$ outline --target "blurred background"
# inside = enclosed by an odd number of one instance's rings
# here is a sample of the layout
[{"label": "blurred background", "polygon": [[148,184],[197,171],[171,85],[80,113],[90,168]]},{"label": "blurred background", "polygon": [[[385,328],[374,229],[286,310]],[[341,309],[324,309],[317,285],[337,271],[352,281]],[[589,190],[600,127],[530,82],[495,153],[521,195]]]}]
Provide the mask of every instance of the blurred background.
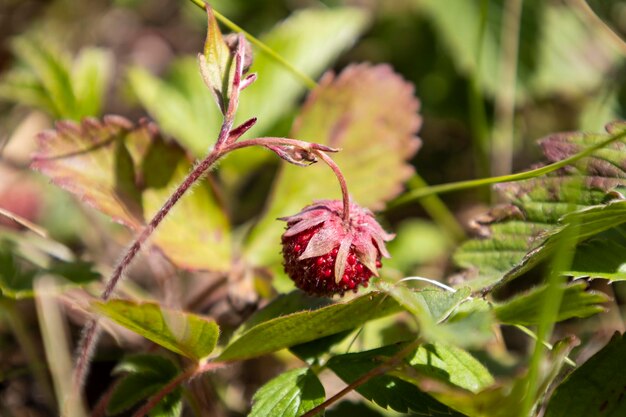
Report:
[{"label": "blurred background", "polygon": [[[353,62],[388,63],[414,86],[420,101],[423,124],[419,134],[423,145],[412,161],[419,175],[406,186],[414,187],[523,171],[542,158],[535,141],[552,132],[573,130],[602,131],[606,123],[623,117],[626,104],[626,46],[621,38],[626,34],[626,2],[592,0],[353,0],[222,0],[210,2],[216,10],[268,45],[315,80],[326,70],[338,71]],[[214,104],[198,75],[195,56],[202,49],[206,30],[206,14],[188,0],[91,0],[0,0],[0,207],[43,227],[56,243],[98,265],[111,265],[131,236],[129,232],[83,205],[27,167],[36,148],[35,134],[51,127],[56,120],[118,114],[137,121],[144,116],[156,121],[165,132],[178,140],[191,156],[202,156],[219,126]],[[449,260],[451,250],[467,231],[469,221],[495,201],[487,188],[441,196],[446,208],[428,208],[416,203],[385,211],[382,216],[388,227],[398,233],[391,266],[404,273],[443,278],[453,272]],[[2,297],[0,336],[0,416],[53,416],[43,394],[31,391],[27,356],[16,341],[37,323],[36,313],[26,291],[20,297]],[[247,107],[260,116],[253,135],[287,136],[308,87],[270,58],[258,52],[254,70],[269,81],[262,96],[251,93]],[[279,161],[254,151],[225,161],[217,175],[233,203],[228,212],[234,225],[245,225],[263,210]],[[1,246],[3,257],[21,244],[15,236],[23,227],[0,215],[0,233],[12,246]],[[242,401],[272,374],[274,368],[265,362],[238,392]],[[107,386],[91,383],[94,399]],[[111,368],[102,357],[103,371],[94,375],[107,375]],[[23,327],[16,330],[11,318],[18,314]],[[141,283],[142,265],[134,271]],[[234,416],[246,408],[233,406]],[[45,247],[42,253],[54,253],[55,248]],[[241,317],[223,319],[238,323]],[[225,295],[212,294],[214,301]]]}]

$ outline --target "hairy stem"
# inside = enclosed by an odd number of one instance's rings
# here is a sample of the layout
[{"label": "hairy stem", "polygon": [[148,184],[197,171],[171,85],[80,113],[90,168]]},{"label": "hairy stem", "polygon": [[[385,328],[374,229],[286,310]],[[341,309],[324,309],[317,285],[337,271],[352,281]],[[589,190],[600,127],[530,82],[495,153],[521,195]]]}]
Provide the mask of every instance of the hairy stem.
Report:
[{"label": "hairy stem", "polygon": [[321,404],[310,410],[300,417],[313,417],[324,410],[331,405],[336,402],[349,393],[367,382],[374,377],[379,376],[387,372],[397,366],[401,361],[421,344],[421,339],[417,339],[406,346],[382,364],[372,369],[358,378],[336,394],[329,398]]},{"label": "hairy stem", "polygon": [[318,156],[331,168],[338,180],[341,188],[343,203],[343,220],[345,224],[348,224],[350,220],[350,204],[349,195],[346,182],[342,172],[334,160],[327,155],[323,152],[317,150],[316,155]]},{"label": "hairy stem", "polygon": [[[145,243],[176,204],[198,180],[202,178],[213,164],[229,150],[227,144],[230,137],[239,102],[240,87],[243,72],[244,42],[243,36],[240,34],[238,39],[237,50],[234,55],[235,65],[235,72],[231,87],[231,96],[215,146],[203,160],[199,162],[139,234],[115,267],[113,272],[106,284],[100,298],[104,300],[108,300],[122,277],[125,270],[130,265]],[[77,360],[73,379],[76,392],[82,388],[87,372],[89,362],[93,354],[95,344],[98,338],[98,319],[92,319],[87,323],[79,344]]]}]

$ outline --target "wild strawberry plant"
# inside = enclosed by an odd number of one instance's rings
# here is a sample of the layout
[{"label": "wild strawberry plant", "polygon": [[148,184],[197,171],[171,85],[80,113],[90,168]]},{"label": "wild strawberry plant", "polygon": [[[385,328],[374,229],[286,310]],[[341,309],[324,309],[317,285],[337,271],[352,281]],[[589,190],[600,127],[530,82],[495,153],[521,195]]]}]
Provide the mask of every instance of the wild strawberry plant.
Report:
[{"label": "wild strawberry plant", "polygon": [[[416,136],[423,122],[413,87],[387,65],[351,64],[336,75],[329,71],[316,83],[310,79],[361,31],[366,18],[358,9],[302,13],[277,28],[265,42],[285,42],[301,24],[320,25],[319,35],[301,40],[300,49],[335,40],[318,59],[306,61],[298,48],[286,51],[287,61],[253,37],[259,55],[239,29],[206,4],[194,0],[208,15],[207,40],[196,62],[178,61],[169,79],[161,80],[139,68],[130,69],[127,82],[155,121],[112,115],[97,117],[105,87],[110,57],[98,50],[85,50],[72,63],[27,38],[14,43],[26,66],[9,74],[0,86],[1,95],[44,110],[57,119],[53,129],[38,134],[38,149],[29,166],[80,201],[132,232],[132,239],[91,212],[90,224],[122,247],[117,262],[104,263],[95,242],[82,254],[50,238],[28,219],[2,208],[2,214],[26,228],[23,232],[3,230],[0,236],[0,301],[29,360],[38,361],[20,321],[17,300],[35,298],[54,392],[46,382],[50,376],[31,363],[50,409],[64,416],[103,415],[161,416],[246,414],[252,416],[383,415],[389,411],[434,416],[619,416],[625,412],[623,359],[626,340],[618,333],[589,357],[570,358],[579,340],[566,324],[605,312],[609,295],[591,287],[600,279],[609,284],[623,280],[626,167],[626,123],[608,123],[606,133],[556,133],[539,141],[544,161],[527,172],[403,191],[406,181],[421,183],[410,161],[422,143]],[[471,222],[475,236],[457,244],[451,255],[455,268],[442,280],[413,275],[394,258],[417,259],[405,229],[399,228],[396,243],[392,225],[383,222],[379,212],[420,200],[441,205],[432,195],[492,184],[500,202]],[[294,74],[312,87],[287,136],[262,135],[298,97]],[[259,193],[246,183],[261,171],[273,153],[282,162],[270,188],[260,186],[264,205],[245,215],[241,202]],[[288,363],[256,383],[254,393],[233,400],[229,389],[254,376],[254,363]],[[517,358],[504,342],[512,327],[529,337],[531,350]],[[70,365],[60,305],[79,329],[72,339],[76,347]],[[96,382],[103,374],[96,368],[107,354],[114,357],[103,387]],[[218,25],[216,15],[236,31],[224,36]],[[272,59],[280,62],[277,70],[265,71]],[[424,2],[433,15],[439,9],[435,2]],[[291,65],[299,62],[308,75]]]}]

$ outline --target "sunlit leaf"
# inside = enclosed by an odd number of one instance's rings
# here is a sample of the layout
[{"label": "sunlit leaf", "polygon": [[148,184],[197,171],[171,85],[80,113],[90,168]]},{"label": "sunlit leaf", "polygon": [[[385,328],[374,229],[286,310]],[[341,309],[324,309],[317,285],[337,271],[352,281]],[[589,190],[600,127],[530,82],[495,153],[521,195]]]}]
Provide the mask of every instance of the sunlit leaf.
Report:
[{"label": "sunlit leaf", "polygon": [[309,311],[300,311],[268,320],[253,326],[229,343],[219,357],[220,360],[246,359],[262,355],[354,328],[366,322],[401,311],[399,305],[390,297],[383,293],[369,293],[345,303],[339,303]]},{"label": "sunlit leaf", "polygon": [[[299,139],[322,143],[343,150],[332,157],[345,174],[351,196],[360,205],[375,209],[401,192],[403,181],[410,176],[413,170],[407,161],[416,151],[420,142],[415,135],[422,121],[417,113],[419,105],[413,94],[413,88],[387,66],[356,65],[347,68],[337,76],[327,75],[318,88],[313,91],[304,104],[302,112],[296,121],[291,135]],[[253,232],[246,251],[248,257],[256,262],[263,263],[278,261],[280,235],[284,226],[273,219],[293,214],[315,199],[340,197],[340,190],[337,180],[330,169],[321,163],[305,168],[284,165],[275,184],[271,201],[264,218]]]},{"label": "sunlit leaf", "polygon": [[623,371],[621,364],[626,363],[626,337],[616,333],[609,343],[580,367],[575,370],[558,386],[549,402],[545,413],[545,417],[575,417],[592,416],[615,417],[622,416],[626,410],[626,397],[623,390],[626,385],[626,375]]},{"label": "sunlit leaf", "polygon": [[[40,134],[40,150],[31,166],[52,178],[54,183],[79,197],[82,201],[106,214],[134,231],[140,230],[143,224],[154,216],[172,192],[183,180],[192,167],[183,150],[175,143],[165,141],[152,124],[135,125],[120,117],[108,116],[102,121],[87,118],[80,124],[69,122],[58,122],[55,130]],[[155,233],[152,242],[157,246],[178,266],[193,269],[227,270],[230,266],[230,237],[228,221],[207,183],[201,183],[188,195],[183,197]]]},{"label": "sunlit leaf", "polygon": [[[618,229],[625,220],[624,213],[626,206],[619,191],[626,183],[626,145],[622,139],[595,152],[589,157],[580,159],[572,165],[542,177],[514,183],[500,184],[497,189],[508,203],[507,209],[495,208],[487,217],[480,220],[478,231],[483,238],[473,239],[462,244],[455,254],[454,259],[459,266],[468,269],[468,276],[475,278],[466,282],[473,288],[483,288],[514,279],[549,256],[564,237],[574,241],[566,243],[574,247],[580,244],[574,259],[572,274],[578,277],[602,277],[623,279],[621,268],[625,261],[619,243],[611,247],[608,238],[619,235]],[[548,162],[555,162],[569,157],[614,135],[626,133],[626,124],[614,123],[607,127],[609,134],[562,133],[549,136],[539,142]],[[594,263],[590,256],[592,252],[596,254],[605,251],[603,256],[611,258],[611,262],[598,269],[600,273],[596,275],[593,269],[601,263]],[[573,239],[569,228],[576,228]]]},{"label": "sunlit leaf", "polygon": [[[500,322],[510,324],[535,325],[539,323],[541,308],[544,303],[550,301],[545,299],[545,295],[547,287],[544,285],[534,289],[526,294],[519,295],[501,304],[496,304],[494,308],[494,313]],[[601,304],[608,301],[608,297],[603,293],[592,291],[585,291],[588,285],[584,282],[580,282],[569,285],[563,285],[563,293],[559,311],[555,321],[561,321],[576,317],[586,317],[605,311]]]},{"label": "sunlit leaf", "polygon": [[[494,383],[494,379],[487,369],[476,359],[468,352],[457,347],[440,343],[420,345],[413,355],[406,360],[410,366],[409,370],[417,371],[417,378],[424,376],[440,380],[450,384],[476,393],[486,388]],[[410,374],[401,370],[395,375],[407,380]],[[414,375],[411,379],[416,379]]]},{"label": "sunlit leaf", "polygon": [[208,26],[203,55],[199,55],[201,72],[205,83],[213,95],[222,113],[226,113],[230,92],[231,69],[233,61],[233,57],[229,47],[224,40],[220,29],[211,8],[207,6]]},{"label": "sunlit leaf", "polygon": [[453,292],[437,289],[412,290],[403,286],[396,285],[388,288],[387,290],[391,296],[410,312],[414,315],[419,325],[420,336],[427,341],[437,341],[466,346],[478,346],[491,338],[492,315],[485,300],[469,298],[470,290],[467,286]]},{"label": "sunlit leaf", "polygon": [[[529,395],[528,381],[522,376],[512,380],[500,382],[477,393],[453,388],[447,385],[441,385],[429,384],[425,381],[419,385],[424,387],[437,400],[469,416],[476,417],[511,417],[511,410],[517,410],[525,397]],[[533,404],[545,396],[546,391],[563,366],[564,360],[576,343],[574,337],[556,342],[540,370],[540,375],[535,390],[537,395],[533,400]]]},{"label": "sunlit leaf", "polygon": [[274,416],[279,417],[297,417],[302,415],[324,401],[325,397],[324,388],[313,371],[308,368],[299,368],[281,374],[267,383],[256,392],[253,398],[253,406],[249,416],[254,417]]},{"label": "sunlit leaf", "polygon": [[167,349],[192,359],[199,360],[209,355],[215,348],[219,334],[219,329],[215,321],[193,314],[164,308],[154,303],[137,303],[121,300],[115,300],[104,302],[91,302],[94,310],[121,325],[135,332]]}]

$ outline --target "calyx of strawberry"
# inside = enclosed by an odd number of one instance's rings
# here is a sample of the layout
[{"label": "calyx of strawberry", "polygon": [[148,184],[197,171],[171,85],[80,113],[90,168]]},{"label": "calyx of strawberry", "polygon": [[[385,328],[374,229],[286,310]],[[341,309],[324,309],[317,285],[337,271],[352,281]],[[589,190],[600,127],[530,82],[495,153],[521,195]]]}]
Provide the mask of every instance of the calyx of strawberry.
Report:
[{"label": "calyx of strawberry", "polygon": [[356,290],[359,285],[366,287],[371,276],[378,275],[378,270],[381,266],[380,258],[390,256],[384,244],[395,236],[384,231],[370,211],[354,203],[349,204],[349,217],[344,216],[344,203],[339,200],[320,200],[306,207],[297,214],[279,219],[287,222],[287,228],[282,237],[285,270],[297,287],[311,294],[323,296],[331,296],[338,293],[342,294],[348,290]]}]

